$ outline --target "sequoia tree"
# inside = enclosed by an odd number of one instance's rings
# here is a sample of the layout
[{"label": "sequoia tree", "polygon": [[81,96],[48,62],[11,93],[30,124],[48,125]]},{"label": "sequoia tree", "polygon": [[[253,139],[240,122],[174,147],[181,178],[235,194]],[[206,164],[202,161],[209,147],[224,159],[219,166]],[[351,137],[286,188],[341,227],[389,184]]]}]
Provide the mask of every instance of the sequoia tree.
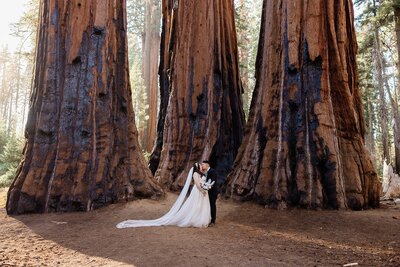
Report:
[{"label": "sequoia tree", "polygon": [[242,139],[244,118],[241,99],[242,89],[238,71],[237,45],[234,20],[233,1],[229,0],[180,1],[164,0],[162,4],[163,20],[161,41],[160,78],[160,111],[158,124],[156,145],[151,156],[150,163],[151,170],[156,173],[156,177],[163,184],[173,188],[182,184],[189,168],[194,161],[209,159],[223,177],[227,174],[233,162]]},{"label": "sequoia tree", "polygon": [[7,203],[7,213],[12,214],[34,212],[71,211],[87,211],[115,201],[137,197],[150,197],[160,195],[162,191],[152,178],[139,149],[132,105],[128,68],[126,29],[126,4],[124,0],[113,1],[109,0],[42,0],[40,8],[40,19],[36,57],[36,67],[29,114],[25,132],[26,140],[23,160],[18,169],[16,177],[9,189]]},{"label": "sequoia tree", "polygon": [[358,85],[356,58],[357,47],[353,19],[353,8],[351,0],[324,1],[316,0],[264,0],[262,21],[256,69],[256,85],[243,143],[240,148],[232,171],[228,178],[228,186],[227,193],[233,197],[258,201],[271,207],[284,208],[288,206],[298,206],[310,208],[344,208],[359,209],[378,206],[380,187],[376,173],[364,145],[365,126],[360,93]]}]

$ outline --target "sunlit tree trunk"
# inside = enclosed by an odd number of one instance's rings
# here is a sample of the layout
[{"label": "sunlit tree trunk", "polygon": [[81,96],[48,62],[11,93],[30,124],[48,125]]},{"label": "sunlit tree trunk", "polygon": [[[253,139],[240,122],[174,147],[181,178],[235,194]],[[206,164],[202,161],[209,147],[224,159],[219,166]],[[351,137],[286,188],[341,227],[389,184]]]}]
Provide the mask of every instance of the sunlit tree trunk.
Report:
[{"label": "sunlit tree trunk", "polygon": [[373,109],[370,97],[367,95],[366,99],[366,103],[367,115],[366,117],[368,121],[368,130],[365,136],[365,143],[368,151],[371,156],[375,155],[375,142],[373,124]]},{"label": "sunlit tree trunk", "polygon": [[[395,116],[394,120],[396,125],[395,124],[394,130],[395,158],[395,172],[400,175],[400,123],[399,116],[400,118],[398,107],[399,109],[399,105],[397,97],[391,97],[392,101],[391,101],[394,106],[394,113],[397,118]],[[397,63],[398,77],[398,87],[397,89],[399,93],[400,91],[400,36],[400,3],[397,3],[397,5],[394,5],[394,11],[395,27],[397,46],[397,51],[398,59]]]},{"label": "sunlit tree trunk", "polygon": [[244,140],[234,164],[234,169],[228,178],[228,194],[243,199],[255,200],[271,207],[284,208],[288,206],[298,206],[310,208],[344,208],[359,209],[378,206],[380,187],[376,173],[364,145],[365,123],[363,117],[362,105],[357,77],[356,52],[357,46],[353,21],[353,8],[351,0],[324,1],[316,0],[264,0],[262,23],[257,63],[256,84]]},{"label": "sunlit tree trunk", "polygon": [[7,64],[7,60],[5,52],[4,52],[2,60],[3,60],[2,69],[1,89],[1,94],[0,103],[2,104],[1,107],[2,119],[4,123],[7,121],[7,117],[8,113],[7,114],[8,100],[8,88],[6,82]]},{"label": "sunlit tree trunk", "polygon": [[[26,89],[24,93],[23,107],[22,114],[22,124],[23,128],[25,126],[26,118],[26,112],[28,109],[29,98],[31,94],[31,90],[33,86],[34,78],[33,80],[33,75],[31,75],[30,82],[26,87]],[[25,74],[31,72],[33,67],[33,62],[29,62],[27,67],[25,71]]]},{"label": "sunlit tree trunk", "polygon": [[5,75],[6,69],[5,71],[6,64],[5,53],[5,49],[2,50],[0,54],[0,72],[1,76],[0,87],[0,111],[1,119],[3,122],[4,124],[5,110],[4,110],[6,98],[5,95]]},{"label": "sunlit tree trunk", "polygon": [[157,115],[158,89],[158,68],[159,62],[160,40],[160,27],[161,15],[160,4],[158,0],[146,0],[146,5],[145,28],[143,56],[143,76],[147,94],[148,104],[148,117],[147,124],[144,130],[143,139],[143,143],[145,151],[151,152],[154,145],[156,134]]},{"label": "sunlit tree trunk", "polygon": [[[21,78],[21,57],[21,48],[17,56],[18,57],[17,64],[16,68],[17,68],[16,86],[15,95],[16,93],[15,100],[15,112],[17,116],[18,114],[18,109],[20,100],[20,96]],[[15,134],[17,130],[16,124],[16,120],[14,125],[15,129]]]},{"label": "sunlit tree trunk", "polygon": [[391,163],[390,162],[389,142],[388,135],[388,112],[387,105],[385,97],[384,79],[383,74],[384,73],[381,48],[381,43],[379,35],[378,29],[374,29],[374,57],[376,69],[377,87],[379,94],[379,116],[381,124],[381,135],[383,150],[383,160],[387,164]]},{"label": "sunlit tree trunk", "polygon": [[34,212],[69,211],[87,211],[117,200],[157,196],[162,192],[158,185],[152,179],[138,145],[129,81],[126,30],[126,4],[124,0],[86,0],[43,0],[41,4],[35,76],[26,131],[27,140],[24,151],[24,158],[8,193],[7,212],[11,214]]},{"label": "sunlit tree trunk", "polygon": [[192,162],[208,158],[223,178],[230,169],[242,139],[244,118],[241,99],[242,89],[239,77],[237,47],[234,19],[233,1],[228,0],[214,1],[209,0],[201,1],[180,1],[164,0],[163,5],[163,32],[161,42],[160,82],[161,90],[161,100],[157,144],[153,152],[150,163],[152,170],[158,169],[156,176],[162,184],[175,188],[181,186]]},{"label": "sunlit tree trunk", "polygon": [[7,113],[8,111],[7,128],[7,134],[10,135],[11,135],[14,129],[13,124],[13,112],[15,112],[13,109],[13,100],[14,102],[13,95],[13,88],[12,81],[8,81],[8,108]]}]

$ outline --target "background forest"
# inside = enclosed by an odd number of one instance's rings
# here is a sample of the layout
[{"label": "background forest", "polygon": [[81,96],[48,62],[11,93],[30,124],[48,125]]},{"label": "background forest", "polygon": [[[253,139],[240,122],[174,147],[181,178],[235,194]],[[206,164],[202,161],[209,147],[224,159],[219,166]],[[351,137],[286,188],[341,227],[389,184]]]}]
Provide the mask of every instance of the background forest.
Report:
[{"label": "background forest", "polygon": [[[399,62],[400,40],[400,0],[355,0],[354,4],[356,11],[356,25],[359,49],[358,54],[359,80],[362,94],[367,131],[366,145],[371,154],[380,178],[392,168],[395,173],[400,173],[400,144],[399,106],[400,90],[399,78],[400,66]],[[35,52],[38,0],[28,0],[23,15],[10,25],[11,34],[19,41],[16,49],[11,49],[6,45],[0,46],[0,187],[7,187],[12,181],[18,164],[22,156],[23,134],[28,112]],[[158,67],[161,25],[161,1],[151,0],[128,0],[128,16],[130,75],[136,124],[139,132],[139,140],[146,158],[150,155],[155,139],[159,100],[158,93]],[[239,50],[241,77],[244,90],[243,99],[246,118],[250,107],[252,92],[255,86],[254,76],[261,15],[262,0],[235,0],[236,27]]]}]

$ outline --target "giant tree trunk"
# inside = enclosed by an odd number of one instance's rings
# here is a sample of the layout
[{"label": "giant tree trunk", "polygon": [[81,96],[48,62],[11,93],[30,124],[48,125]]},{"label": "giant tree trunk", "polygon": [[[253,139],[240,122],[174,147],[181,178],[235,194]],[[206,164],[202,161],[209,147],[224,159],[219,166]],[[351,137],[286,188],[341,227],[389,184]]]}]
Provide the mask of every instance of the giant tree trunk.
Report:
[{"label": "giant tree trunk", "polygon": [[228,0],[214,1],[210,0],[198,1],[179,1],[165,0],[163,4],[163,30],[161,42],[160,82],[161,90],[161,102],[157,142],[151,158],[150,165],[153,171],[158,169],[156,176],[162,184],[174,187],[181,185],[188,169],[194,161],[209,159],[222,177],[226,175],[234,160],[238,148],[242,140],[244,116],[241,99],[242,87],[239,78],[237,48],[234,19],[233,1]]},{"label": "giant tree trunk", "polygon": [[115,201],[137,197],[149,197],[158,195],[162,192],[159,186],[153,181],[139,149],[132,105],[129,81],[126,30],[126,9],[124,0],[113,1],[109,0],[42,0],[40,10],[40,22],[34,85],[26,131],[27,140],[24,151],[24,159],[18,170],[17,175],[8,192],[7,209],[8,214],[35,212],[68,211],[87,211]]},{"label": "giant tree trunk", "polygon": [[144,130],[143,139],[143,147],[146,151],[151,152],[153,148],[156,136],[157,111],[158,93],[158,73],[157,73],[159,61],[160,39],[160,26],[161,14],[159,1],[150,0],[146,0],[145,33],[144,37],[143,58],[143,76],[147,94],[148,104],[148,118],[146,126]]},{"label": "giant tree trunk", "polygon": [[350,0],[325,1],[315,0],[265,0],[264,4],[256,74],[257,83],[253,96],[249,119],[243,144],[240,148],[232,171],[228,178],[228,193],[233,197],[254,200],[272,207],[298,206],[312,208],[344,208],[359,209],[378,206],[380,187],[376,173],[364,145],[365,123],[363,117],[361,98],[358,86],[356,58],[356,39],[354,30],[352,4]]}]

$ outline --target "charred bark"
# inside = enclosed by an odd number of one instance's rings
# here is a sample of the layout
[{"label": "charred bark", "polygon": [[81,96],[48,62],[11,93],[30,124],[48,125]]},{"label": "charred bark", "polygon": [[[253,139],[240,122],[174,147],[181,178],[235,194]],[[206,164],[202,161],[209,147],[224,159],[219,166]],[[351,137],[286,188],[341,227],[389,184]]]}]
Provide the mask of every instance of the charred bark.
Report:
[{"label": "charred bark", "polygon": [[226,176],[233,162],[242,139],[244,118],[241,99],[242,87],[239,76],[236,35],[235,31],[233,2],[228,0],[216,1],[207,0],[203,1],[169,1],[163,1],[163,29],[161,43],[160,81],[161,91],[161,101],[157,141],[150,160],[150,166],[153,171],[157,170],[156,175],[160,182],[168,187],[175,188],[181,185],[188,169],[194,161],[209,159],[222,177]]},{"label": "charred bark", "polygon": [[83,1],[79,0],[43,0],[41,4],[35,76],[28,120],[25,132],[26,140],[23,160],[8,193],[7,212],[13,214],[36,212],[71,211],[84,211],[91,210],[116,201],[138,197],[150,197],[159,195],[163,192],[152,178],[138,146],[137,133],[134,118],[129,80],[126,29],[126,3],[122,0]]},{"label": "charred bark", "polygon": [[244,139],[239,151],[232,171],[228,178],[228,194],[236,198],[254,200],[271,207],[284,208],[288,206],[297,206],[309,208],[344,208],[359,209],[378,206],[380,187],[376,173],[364,145],[365,125],[357,77],[356,52],[357,47],[353,21],[353,8],[350,0],[327,1],[278,0],[264,0],[262,21],[257,62],[256,85]]}]

